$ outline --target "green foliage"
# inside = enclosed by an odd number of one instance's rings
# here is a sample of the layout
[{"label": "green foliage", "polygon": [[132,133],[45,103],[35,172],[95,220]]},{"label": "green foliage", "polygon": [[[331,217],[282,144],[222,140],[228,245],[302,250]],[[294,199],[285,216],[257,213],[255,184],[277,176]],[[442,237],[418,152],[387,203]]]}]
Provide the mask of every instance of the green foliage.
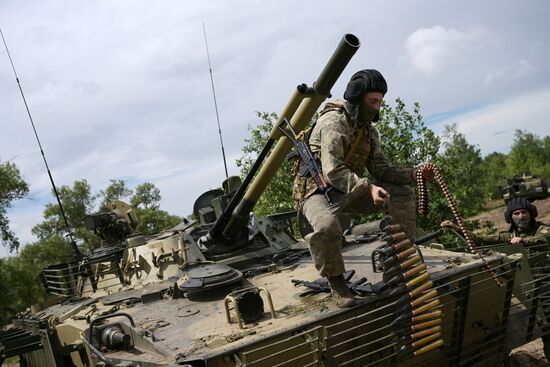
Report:
[{"label": "green foliage", "polygon": [[154,184],[146,182],[145,183],[138,185],[130,199],[130,203],[135,208],[139,221],[136,231],[145,235],[149,235],[160,232],[166,229],[173,227],[182,221],[182,218],[177,216],[172,215],[165,211],[160,209],[160,202],[161,198],[160,191]]},{"label": "green foliage", "polygon": [[395,101],[395,108],[390,107],[385,101],[382,104],[380,121],[375,125],[379,133],[383,151],[389,163],[394,166],[401,167],[416,167],[423,163],[434,160],[440,146],[440,139],[432,130],[425,126],[422,115],[420,113],[420,107],[419,103],[415,103],[412,113],[408,112],[404,103],[399,97]]},{"label": "green foliage", "polygon": [[7,216],[7,211],[12,205],[13,201],[23,198],[28,193],[29,189],[28,185],[22,178],[19,170],[15,164],[7,162],[3,163],[0,163],[0,243],[5,246],[8,246],[11,251],[17,250],[20,244],[19,241],[9,226],[9,220]]},{"label": "green foliage", "polygon": [[[123,180],[110,180],[110,184],[97,194],[93,194],[91,187],[85,179],[75,181],[72,187],[66,186],[61,186],[58,191],[69,226],[73,231],[73,237],[84,252],[89,252],[101,246],[101,241],[93,232],[85,228],[85,219],[87,215],[100,211],[104,211],[107,203],[114,200],[130,201],[138,217],[139,222],[136,232],[146,235],[150,235],[174,226],[181,221],[180,217],[171,215],[165,211],[161,210],[159,203],[161,199],[160,191],[154,184],[146,182],[137,186],[135,191],[127,187],[127,183]],[[51,242],[54,238],[69,246],[65,225],[59,207],[55,202],[46,205],[44,212],[44,221],[33,227],[32,233],[38,238],[38,242]],[[99,207],[95,204],[99,201]]]},{"label": "green foliage", "polygon": [[44,241],[40,241],[33,244],[29,244],[23,248],[18,256],[4,259],[0,259],[0,291],[2,295],[0,298],[0,325],[7,323],[14,315],[15,311],[21,311],[33,304],[43,301],[45,297],[45,293],[42,287],[39,275],[43,268],[55,263],[63,263],[71,260],[70,245],[62,238],[55,236]]},{"label": "green foliage", "polygon": [[550,177],[550,137],[548,136],[541,138],[532,133],[520,130],[516,130],[513,144],[507,160],[507,170],[509,176],[518,175],[528,172],[535,175],[539,175],[543,177]]},{"label": "green foliage", "polygon": [[506,175],[507,155],[502,153],[494,152],[484,157],[482,164],[485,178],[485,191],[490,199],[500,199],[501,194],[498,188],[506,184]]},{"label": "green foliage", "polygon": [[[255,214],[259,216],[263,216],[279,212],[293,210],[292,193],[292,185],[293,181],[292,170],[292,162],[286,160],[282,166],[276,173],[274,177],[259,200],[254,209]],[[244,147],[242,148],[243,156],[235,161],[241,172],[241,177],[245,177],[250,170],[252,166],[268,139],[269,134],[278,118],[277,114],[264,112],[256,112],[257,116],[261,121],[253,128],[249,126],[251,137],[246,139]]]},{"label": "green foliage", "polygon": [[[93,232],[85,228],[85,221],[86,215],[93,213],[98,196],[92,193],[91,187],[85,179],[74,181],[72,187],[64,185],[58,188],[58,192],[69,227],[72,231],[72,235],[77,244],[82,247],[84,251],[90,251],[100,246],[101,242]],[[44,220],[32,228],[32,233],[38,238],[38,242],[50,242],[54,237],[67,244],[70,243],[68,236],[67,229],[59,206],[56,201],[55,203],[46,204],[43,214]]]},{"label": "green foliage", "polygon": [[151,183],[146,182],[137,186],[130,200],[131,205],[135,207],[141,207],[146,208],[158,209],[161,198],[160,191],[155,185]]},{"label": "green foliage", "polygon": [[0,292],[2,292],[2,297],[0,297],[0,326],[4,325],[9,322],[16,312],[23,310],[31,304],[31,302],[37,299],[41,293],[39,289],[34,285],[38,284],[34,276],[34,271],[27,266],[23,261],[16,256],[11,258],[0,259]]},{"label": "green foliage", "polygon": [[546,136],[542,138],[532,133],[520,130],[516,130],[514,140],[509,154],[506,154],[494,152],[486,156],[483,160],[483,167],[485,172],[486,182],[486,186],[485,190],[490,199],[501,199],[501,194],[498,187],[507,185],[507,179],[516,176],[520,176],[525,173],[529,173],[540,176],[544,179],[550,178],[550,137]]},{"label": "green foliage", "polygon": [[128,188],[125,180],[111,180],[109,185],[106,189],[101,191],[99,196],[102,198],[101,208],[104,208],[108,202],[115,200],[129,201],[136,212],[139,222],[135,232],[145,235],[151,235],[175,226],[182,221],[181,217],[172,215],[165,211],[160,209],[160,203],[161,197],[160,190],[152,183],[146,182],[136,186],[134,190]]},{"label": "green foliage", "polygon": [[105,209],[108,203],[115,200],[120,200],[124,201],[124,199],[132,195],[132,190],[127,188],[126,183],[124,180],[111,179],[109,184],[106,189],[100,192],[100,197],[102,197],[100,208]]}]

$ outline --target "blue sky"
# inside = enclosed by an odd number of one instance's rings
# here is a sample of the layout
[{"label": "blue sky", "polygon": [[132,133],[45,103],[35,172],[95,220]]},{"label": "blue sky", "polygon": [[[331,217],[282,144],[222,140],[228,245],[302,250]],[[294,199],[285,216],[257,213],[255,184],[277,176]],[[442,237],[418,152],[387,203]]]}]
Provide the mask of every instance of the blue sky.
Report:
[{"label": "blue sky", "polygon": [[[9,46],[56,184],[67,185],[85,177],[96,192],[104,188],[112,178],[124,178],[135,184],[151,181],[162,190],[162,208],[178,215],[189,215],[196,196],[219,185],[225,176],[220,151],[202,25],[206,24],[221,124],[230,174],[239,174],[234,162],[239,157],[248,126],[257,123],[255,111],[280,112],[297,84],[313,82],[344,34],[353,32],[363,43],[331,93],[339,98],[351,74],[360,69],[376,68],[384,74],[390,87],[385,99],[391,103],[400,96],[409,107],[418,100],[425,119],[437,133],[448,123],[457,123],[460,131],[485,154],[495,151],[507,152],[513,140],[513,131],[519,127],[543,136],[550,134],[548,120],[550,109],[550,48],[548,44],[550,3],[546,1],[463,1],[459,2],[417,1],[376,2],[372,1],[276,1],[108,1],[81,2],[67,1],[0,1],[0,24]],[[0,160],[16,162],[32,189],[29,198],[16,202],[10,213],[11,225],[23,242],[33,240],[29,229],[41,220],[44,203],[54,202],[47,175],[4,49],[0,49]],[[6,250],[0,247],[0,256],[6,256]]]}]

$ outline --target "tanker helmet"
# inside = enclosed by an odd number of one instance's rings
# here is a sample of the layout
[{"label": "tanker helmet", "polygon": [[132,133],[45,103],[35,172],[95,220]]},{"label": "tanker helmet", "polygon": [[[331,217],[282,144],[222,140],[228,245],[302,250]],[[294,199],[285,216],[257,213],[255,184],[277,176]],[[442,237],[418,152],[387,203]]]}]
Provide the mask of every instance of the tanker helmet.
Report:
[{"label": "tanker helmet", "polygon": [[363,95],[367,92],[379,92],[383,94],[387,94],[387,85],[386,81],[380,72],[374,69],[366,69],[355,73],[351,78],[347,85],[343,98],[353,105],[358,105],[361,101]]},{"label": "tanker helmet", "polygon": [[529,213],[531,217],[531,222],[537,217],[538,213],[536,206],[530,203],[527,199],[523,198],[514,198],[509,201],[506,209],[504,213],[505,222],[511,224],[512,222],[512,215],[514,211],[521,209],[526,209]]},{"label": "tanker helmet", "polygon": [[[387,85],[386,81],[380,72],[374,69],[367,69],[354,73],[347,85],[343,98],[351,104],[355,111],[354,115],[357,116],[358,108],[362,100],[363,96],[366,92],[378,92],[384,95],[387,93]],[[372,121],[379,121],[379,113],[376,114]]]}]

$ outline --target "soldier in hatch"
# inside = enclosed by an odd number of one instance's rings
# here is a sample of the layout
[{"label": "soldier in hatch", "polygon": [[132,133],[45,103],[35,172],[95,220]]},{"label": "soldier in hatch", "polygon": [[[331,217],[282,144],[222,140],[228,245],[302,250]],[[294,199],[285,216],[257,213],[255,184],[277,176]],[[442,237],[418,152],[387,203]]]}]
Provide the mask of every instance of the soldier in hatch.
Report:
[{"label": "soldier in hatch", "polygon": [[[510,224],[509,230],[490,235],[476,235],[470,232],[473,239],[476,243],[488,245],[505,243],[516,244],[522,244],[531,249],[547,251],[550,237],[550,226],[535,220],[538,214],[537,207],[524,198],[514,198],[509,201],[504,214],[505,221]],[[441,223],[441,226],[451,228],[456,231],[460,232],[459,227],[451,221],[447,220]]]},{"label": "soldier in hatch", "polygon": [[[381,149],[378,133],[372,123],[379,120],[379,110],[388,86],[384,78],[378,70],[368,69],[355,73],[348,84],[343,99],[327,102],[309,137],[309,145],[313,153],[319,160],[323,175],[332,188],[330,193],[333,205],[329,205],[324,195],[319,192],[315,183],[310,176],[301,176],[297,173],[294,180],[293,195],[297,205],[312,226],[314,231],[309,240],[309,248],[316,267],[322,276],[326,277],[334,294],[339,297],[338,306],[343,307],[352,307],[355,303],[354,296],[348,288],[343,276],[345,269],[341,252],[342,238],[342,230],[338,217],[345,213],[369,213],[381,209],[382,205],[389,203],[389,211],[395,223],[399,223],[410,239],[414,240],[416,228],[415,198],[414,191],[409,185],[415,181],[415,169],[393,167],[388,164]],[[364,177],[365,167],[376,180],[376,185]],[[425,177],[429,180],[434,177]]]}]

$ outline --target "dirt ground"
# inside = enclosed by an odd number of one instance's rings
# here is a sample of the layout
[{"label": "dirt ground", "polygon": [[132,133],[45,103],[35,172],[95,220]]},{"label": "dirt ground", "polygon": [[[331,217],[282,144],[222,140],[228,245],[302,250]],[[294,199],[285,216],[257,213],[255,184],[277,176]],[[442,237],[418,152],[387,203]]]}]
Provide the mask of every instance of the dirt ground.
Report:
[{"label": "dirt ground", "polygon": [[[537,339],[532,342],[512,351],[509,362],[509,367],[550,367],[550,364],[544,355],[543,348],[543,344],[541,339]],[[493,209],[468,219],[471,220],[492,221],[499,231],[506,231],[510,226],[505,222],[503,214],[505,209],[504,202],[501,200],[490,203],[490,205]],[[533,203],[538,209],[538,215],[537,220],[546,223],[550,223],[550,198],[542,200],[538,200]]]}]

